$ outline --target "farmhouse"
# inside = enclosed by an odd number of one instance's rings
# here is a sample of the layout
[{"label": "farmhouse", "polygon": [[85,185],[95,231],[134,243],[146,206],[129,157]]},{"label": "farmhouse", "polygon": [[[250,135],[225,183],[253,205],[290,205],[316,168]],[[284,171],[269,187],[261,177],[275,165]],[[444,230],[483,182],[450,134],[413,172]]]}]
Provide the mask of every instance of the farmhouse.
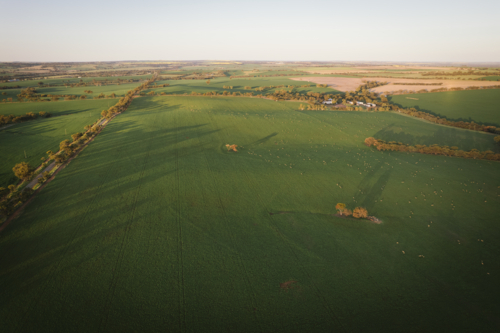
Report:
[{"label": "farmhouse", "polygon": [[323,104],[333,104],[331,97],[330,99],[323,101]]},{"label": "farmhouse", "polygon": [[362,102],[358,101],[357,100],[356,105],[359,105],[367,107],[374,107],[377,106],[373,103],[364,103]]}]

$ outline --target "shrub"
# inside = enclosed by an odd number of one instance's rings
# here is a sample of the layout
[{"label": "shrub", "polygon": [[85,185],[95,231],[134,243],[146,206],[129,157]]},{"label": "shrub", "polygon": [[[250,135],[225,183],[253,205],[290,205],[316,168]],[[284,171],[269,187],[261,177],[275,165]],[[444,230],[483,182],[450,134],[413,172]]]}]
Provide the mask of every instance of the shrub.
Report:
[{"label": "shrub", "polygon": [[368,215],[367,210],[364,208],[360,207],[356,207],[353,212],[353,217],[358,218],[366,218]]}]

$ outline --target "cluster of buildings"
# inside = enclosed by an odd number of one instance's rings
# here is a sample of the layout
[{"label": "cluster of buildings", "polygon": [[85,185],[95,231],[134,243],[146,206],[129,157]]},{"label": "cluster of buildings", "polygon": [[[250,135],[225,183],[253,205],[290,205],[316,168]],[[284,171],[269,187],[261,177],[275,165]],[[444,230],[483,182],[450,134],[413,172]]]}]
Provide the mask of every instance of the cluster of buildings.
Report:
[{"label": "cluster of buildings", "polygon": [[[376,104],[372,103],[364,103],[359,101],[355,101],[356,105],[360,106],[371,107],[376,107]],[[351,101],[346,102],[350,104],[351,104],[351,105],[355,103]]]},{"label": "cluster of buildings", "polygon": [[[360,106],[371,107],[376,107],[376,104],[372,103],[364,103],[359,101],[355,101],[356,105]],[[328,99],[323,102],[323,104],[333,104],[333,100],[332,99]],[[355,103],[352,101],[348,101],[346,102],[352,105]]]}]

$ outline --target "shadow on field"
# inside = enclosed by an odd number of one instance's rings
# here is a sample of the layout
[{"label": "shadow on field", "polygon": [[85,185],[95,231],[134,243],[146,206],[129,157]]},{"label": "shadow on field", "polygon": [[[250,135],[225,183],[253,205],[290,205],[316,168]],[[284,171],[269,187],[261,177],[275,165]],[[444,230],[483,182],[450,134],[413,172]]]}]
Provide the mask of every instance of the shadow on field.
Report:
[{"label": "shadow on field", "polygon": [[278,135],[278,132],[275,132],[263,138],[249,144],[248,144],[249,146],[261,144],[266,142],[270,139]]}]

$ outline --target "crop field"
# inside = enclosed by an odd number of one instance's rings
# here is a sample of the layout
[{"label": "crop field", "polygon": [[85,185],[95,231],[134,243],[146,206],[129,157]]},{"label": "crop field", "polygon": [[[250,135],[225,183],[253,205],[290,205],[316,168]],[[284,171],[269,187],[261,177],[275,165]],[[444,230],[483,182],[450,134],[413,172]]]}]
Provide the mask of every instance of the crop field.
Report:
[{"label": "crop field", "polygon": [[[210,84],[206,84],[206,80],[162,80],[155,83],[159,85],[164,84],[170,84],[169,87],[151,89],[145,91],[146,93],[152,90],[158,93],[164,92],[168,94],[189,94],[193,91],[200,93],[215,91],[220,92],[224,91],[233,92],[252,92],[255,94],[265,94],[274,92],[276,90],[280,90],[285,88],[268,89],[258,93],[254,88],[266,86],[291,85],[296,87],[293,91],[304,94],[310,91],[314,92],[341,93],[331,88],[317,88],[315,83],[306,81],[302,82],[298,82],[287,78],[274,77],[254,78],[243,78],[231,79],[227,78],[218,78],[210,80]],[[224,89],[223,86],[233,86],[233,89]],[[305,85],[310,83],[311,87],[300,87],[300,85]],[[243,89],[247,86],[252,88],[249,90]]]},{"label": "crop field", "polygon": [[[76,96],[87,95],[90,99],[90,97],[97,96],[101,93],[108,95],[114,93],[118,96],[124,96],[127,92],[136,88],[139,84],[135,82],[116,85],[117,84],[109,85],[97,86],[77,87],[58,87],[38,88],[37,91],[38,94],[45,94],[68,95],[78,95]],[[94,93],[88,94],[83,91],[90,90]]]},{"label": "crop field", "polygon": [[[85,125],[91,124],[100,118],[101,109],[106,109],[108,101],[112,106],[118,99],[106,100],[52,102],[32,103],[20,103],[8,105],[0,105],[0,114],[11,114],[20,115],[32,112],[46,111],[51,113],[54,117],[33,120],[11,125],[4,129],[0,130],[0,188],[17,182],[12,170],[15,164],[22,162],[27,162],[34,166],[38,166],[41,162],[41,157],[47,157],[46,151],[50,150],[57,151],[60,142],[66,139],[71,140],[71,134],[83,131]],[[8,110],[5,106],[12,106]]]},{"label": "crop field", "polygon": [[[67,95],[74,95],[78,96],[85,95],[89,98],[94,98],[92,97],[97,96],[101,93],[107,95],[114,93],[119,97],[124,96],[129,90],[133,90],[141,83],[135,82],[117,85],[117,84],[98,86],[74,87],[68,87],[60,86],[52,87],[36,88],[36,94],[40,94]],[[23,89],[6,89],[1,91],[0,89],[1,93],[5,93],[5,95],[0,95],[0,101],[8,98],[12,98],[14,102],[17,102],[17,96],[21,91]],[[90,90],[94,93],[90,94],[85,93],[85,90]]]},{"label": "crop field", "polygon": [[484,77],[482,77],[479,79],[490,81],[500,81],[500,76],[488,76]]},{"label": "crop field", "polygon": [[[483,143],[484,134],[439,126],[392,113],[297,111],[297,103],[244,98],[168,97],[136,98],[127,111],[119,116],[33,200],[21,216],[4,230],[0,238],[0,327],[7,332],[68,332],[165,331],[302,332],[369,331],[375,327],[387,332],[462,331],[494,331],[500,307],[496,293],[500,271],[498,214],[500,175],[498,162],[415,154],[380,152],[362,145],[365,137],[376,136],[419,142],[420,137],[431,137],[434,143],[452,145],[450,137],[463,141],[462,146]],[[366,207],[382,224],[333,216],[337,202]],[[238,144],[238,152],[228,152],[225,144]]]},{"label": "crop field", "polygon": [[[82,81],[91,83],[94,79],[96,82],[103,81],[106,79],[109,81],[115,81],[119,79],[124,80],[146,80],[152,77],[150,75],[133,75],[129,76],[118,76],[98,77],[66,78],[68,77],[46,79],[30,80],[25,80],[21,81],[0,83],[0,86],[4,86],[11,87],[15,86],[26,87],[40,87],[38,83],[42,82],[46,85],[64,85],[65,83],[74,84],[79,83]],[[0,90],[1,92],[6,90]]]},{"label": "crop field", "polygon": [[[500,127],[500,109],[497,102],[500,101],[500,89],[484,89],[482,90],[475,90],[418,94],[398,95],[389,97],[391,102],[405,107],[414,107],[420,110],[432,113],[439,116],[454,120],[472,121],[483,124],[492,125]],[[414,98],[418,98],[418,100],[408,99],[407,97]]]},{"label": "crop field", "polygon": [[[65,101],[61,100],[56,102],[34,102],[10,103],[0,104],[0,115],[11,115],[20,116],[30,112],[38,113],[41,111],[50,112],[53,116],[68,115],[78,113],[90,113],[91,116],[96,119],[99,117],[101,111],[109,106],[115,105],[119,98],[112,99],[87,100],[81,100]],[[98,112],[98,114],[92,112]]]}]

